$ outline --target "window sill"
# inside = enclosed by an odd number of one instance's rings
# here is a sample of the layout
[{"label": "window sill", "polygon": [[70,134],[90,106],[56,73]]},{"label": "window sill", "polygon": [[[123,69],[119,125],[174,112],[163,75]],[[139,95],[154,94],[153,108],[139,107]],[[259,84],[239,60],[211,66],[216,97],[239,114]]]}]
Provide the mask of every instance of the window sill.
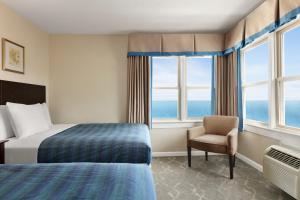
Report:
[{"label": "window sill", "polygon": [[299,136],[300,138],[300,130],[289,128],[280,127],[274,128],[270,128],[266,125],[262,124],[256,124],[248,123],[244,125],[245,132],[246,131],[252,132],[256,130],[259,135],[260,133],[263,135],[270,136],[267,134],[272,134],[274,139],[281,139],[277,137],[274,137],[274,134],[283,134],[288,135]]},{"label": "window sill", "polygon": [[175,120],[173,121],[153,121],[152,126],[153,129],[163,129],[180,128],[191,128],[197,126],[201,126],[202,124],[202,120],[189,120],[183,121]]},{"label": "window sill", "polygon": [[267,137],[280,141],[280,143],[291,146],[295,146],[295,147],[299,148],[300,138],[300,131],[291,129],[283,128],[270,128],[266,126],[261,126],[250,124],[244,124],[244,131],[253,133]]}]

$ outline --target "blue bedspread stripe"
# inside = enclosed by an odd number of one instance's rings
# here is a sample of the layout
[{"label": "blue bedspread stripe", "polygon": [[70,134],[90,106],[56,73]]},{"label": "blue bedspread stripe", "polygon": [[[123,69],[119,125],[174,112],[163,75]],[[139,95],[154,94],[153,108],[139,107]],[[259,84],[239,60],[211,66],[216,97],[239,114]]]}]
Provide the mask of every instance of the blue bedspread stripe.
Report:
[{"label": "blue bedspread stripe", "polygon": [[144,163],[151,164],[151,145],[150,141],[149,130],[147,126],[142,124],[124,124],[120,123],[118,124],[109,123],[105,124],[80,124],[47,138],[40,144],[38,151],[38,163],[57,163],[80,162],[114,163]]},{"label": "blue bedspread stripe", "polygon": [[149,166],[142,164],[131,164],[113,163],[109,164],[103,163],[76,163],[58,164],[52,163],[50,164],[4,165],[0,165],[0,199],[12,200],[17,199],[43,200],[52,199],[90,199],[113,200],[155,200],[156,197],[153,179]]}]

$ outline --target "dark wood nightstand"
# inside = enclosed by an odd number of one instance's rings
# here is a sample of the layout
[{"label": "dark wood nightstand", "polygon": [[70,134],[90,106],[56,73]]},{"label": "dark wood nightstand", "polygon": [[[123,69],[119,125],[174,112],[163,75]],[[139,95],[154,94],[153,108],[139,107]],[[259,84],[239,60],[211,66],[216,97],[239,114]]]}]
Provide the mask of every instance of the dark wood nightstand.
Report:
[{"label": "dark wood nightstand", "polygon": [[9,140],[0,140],[0,164],[4,164],[5,162],[5,147],[4,149],[5,145],[5,143]]}]

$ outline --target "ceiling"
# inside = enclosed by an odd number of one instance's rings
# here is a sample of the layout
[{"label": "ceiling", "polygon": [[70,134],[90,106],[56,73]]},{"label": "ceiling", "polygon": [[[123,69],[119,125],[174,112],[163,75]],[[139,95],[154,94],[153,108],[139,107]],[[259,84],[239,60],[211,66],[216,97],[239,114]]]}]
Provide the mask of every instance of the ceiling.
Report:
[{"label": "ceiling", "polygon": [[124,34],[132,32],[225,32],[265,0],[1,0],[5,4],[40,27],[43,30],[53,34]]}]

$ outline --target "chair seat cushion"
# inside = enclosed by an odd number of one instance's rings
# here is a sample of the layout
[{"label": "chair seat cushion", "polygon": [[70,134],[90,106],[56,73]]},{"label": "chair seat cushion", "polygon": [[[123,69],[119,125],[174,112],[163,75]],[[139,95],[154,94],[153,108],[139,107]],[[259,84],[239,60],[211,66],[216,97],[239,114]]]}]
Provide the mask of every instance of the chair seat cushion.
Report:
[{"label": "chair seat cushion", "polygon": [[218,135],[208,134],[204,134],[206,135],[203,135],[199,137],[192,139],[194,141],[203,143],[219,145],[227,146],[227,138],[226,136]]},{"label": "chair seat cushion", "polygon": [[210,134],[206,134],[190,140],[190,146],[197,149],[210,152],[221,153],[227,154],[228,152],[227,148],[228,150],[227,136],[218,135]]}]

